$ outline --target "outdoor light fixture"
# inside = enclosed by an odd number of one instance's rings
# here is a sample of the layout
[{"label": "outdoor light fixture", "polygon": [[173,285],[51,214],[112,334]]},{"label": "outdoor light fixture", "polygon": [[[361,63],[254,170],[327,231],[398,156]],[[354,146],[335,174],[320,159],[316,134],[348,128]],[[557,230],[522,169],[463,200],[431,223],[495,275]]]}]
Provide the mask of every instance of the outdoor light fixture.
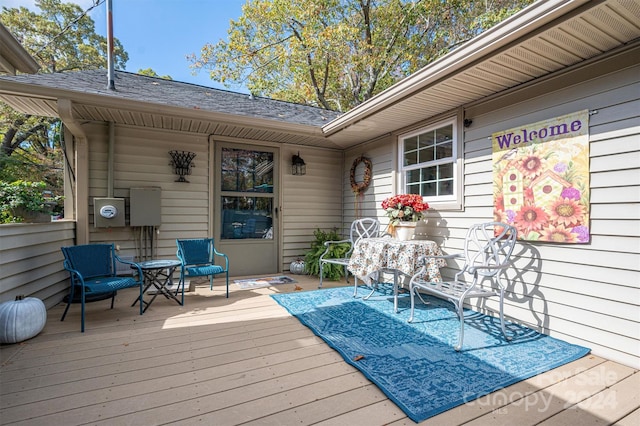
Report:
[{"label": "outdoor light fixture", "polygon": [[195,153],[187,151],[177,151],[173,150],[168,152],[173,160],[169,163],[174,167],[174,173],[180,177],[175,182],[189,182],[183,177],[192,173],[191,168],[196,166],[192,162],[193,158],[197,155]]},{"label": "outdoor light fixture", "polygon": [[304,161],[300,156],[300,155],[299,151],[297,155],[293,155],[292,160],[292,175],[305,175],[306,173],[306,165]]}]

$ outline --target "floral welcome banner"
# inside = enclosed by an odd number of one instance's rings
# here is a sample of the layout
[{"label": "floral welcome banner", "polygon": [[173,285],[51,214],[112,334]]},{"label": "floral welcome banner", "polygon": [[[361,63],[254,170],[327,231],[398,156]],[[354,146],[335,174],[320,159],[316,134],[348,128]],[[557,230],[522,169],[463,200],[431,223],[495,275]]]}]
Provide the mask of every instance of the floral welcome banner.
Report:
[{"label": "floral welcome banner", "polygon": [[518,239],[562,243],[586,243],[590,241],[589,218],[589,156],[588,111],[585,110],[492,134],[494,194],[494,215],[496,220],[511,224],[518,229]]}]

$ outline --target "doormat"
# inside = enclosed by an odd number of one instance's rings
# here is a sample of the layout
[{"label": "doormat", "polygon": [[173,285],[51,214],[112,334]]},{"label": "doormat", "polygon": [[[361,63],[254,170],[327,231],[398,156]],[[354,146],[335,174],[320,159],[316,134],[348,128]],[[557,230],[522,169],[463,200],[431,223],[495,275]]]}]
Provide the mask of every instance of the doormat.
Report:
[{"label": "doormat", "polygon": [[297,281],[287,276],[272,276],[268,277],[263,277],[247,279],[233,281],[242,289],[250,289],[267,287],[280,284],[284,284],[297,283]]}]

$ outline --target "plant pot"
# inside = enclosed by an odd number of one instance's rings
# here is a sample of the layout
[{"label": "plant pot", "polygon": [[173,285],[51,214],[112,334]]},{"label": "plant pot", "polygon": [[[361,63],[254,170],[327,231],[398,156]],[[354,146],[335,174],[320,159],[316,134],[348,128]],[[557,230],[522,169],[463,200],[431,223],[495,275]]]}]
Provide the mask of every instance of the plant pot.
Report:
[{"label": "plant pot", "polygon": [[394,226],[395,238],[399,240],[407,241],[408,240],[412,240],[414,236],[417,222],[401,222]]}]

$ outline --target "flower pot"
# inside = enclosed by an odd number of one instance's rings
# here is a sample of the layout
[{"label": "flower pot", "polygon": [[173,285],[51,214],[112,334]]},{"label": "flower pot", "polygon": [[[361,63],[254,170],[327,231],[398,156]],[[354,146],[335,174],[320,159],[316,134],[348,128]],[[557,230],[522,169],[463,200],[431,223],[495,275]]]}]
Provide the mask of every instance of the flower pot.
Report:
[{"label": "flower pot", "polygon": [[414,236],[417,222],[400,222],[394,226],[395,238],[399,240],[412,240]]}]

